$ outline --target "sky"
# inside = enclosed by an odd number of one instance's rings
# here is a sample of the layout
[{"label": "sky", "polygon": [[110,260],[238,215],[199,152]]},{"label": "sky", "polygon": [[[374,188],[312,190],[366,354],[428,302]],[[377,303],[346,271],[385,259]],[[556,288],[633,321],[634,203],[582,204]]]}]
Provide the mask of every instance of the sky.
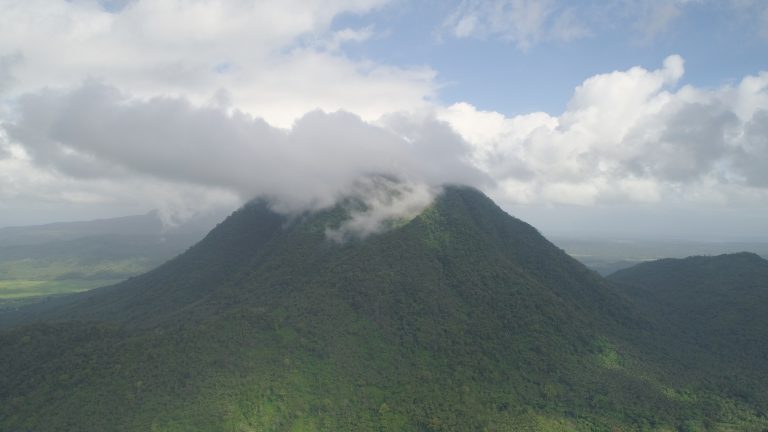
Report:
[{"label": "sky", "polygon": [[[350,194],[365,194],[384,216],[396,211],[416,212],[446,183],[470,184],[484,191],[504,209],[550,235],[733,241],[768,241],[768,1],[760,0],[326,0],[245,1],[241,0],[0,0],[0,227],[119,216],[157,209],[170,224],[212,209],[234,207],[259,195],[272,199],[281,212],[323,208]],[[389,203],[373,190],[371,174],[398,178],[401,202]],[[354,219],[353,226],[366,227],[378,217]]]}]

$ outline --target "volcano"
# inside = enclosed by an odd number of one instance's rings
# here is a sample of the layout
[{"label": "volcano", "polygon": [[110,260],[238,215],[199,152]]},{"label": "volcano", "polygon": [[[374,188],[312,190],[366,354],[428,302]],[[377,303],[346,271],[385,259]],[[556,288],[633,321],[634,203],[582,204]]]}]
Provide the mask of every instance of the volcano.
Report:
[{"label": "volcano", "polygon": [[[535,228],[505,213],[481,192],[467,187],[447,185],[429,206],[412,219],[392,221],[385,231],[340,242],[329,238],[328,231],[340,228],[354,210],[346,203],[326,210],[287,215],[274,212],[267,201],[257,199],[234,213],[189,250],[152,271],[113,286],[42,302],[2,317],[6,328],[0,335],[0,429],[16,431],[302,431],[711,430],[760,430],[767,425],[765,401],[739,386],[721,387],[730,375],[681,363],[684,334],[669,332],[672,321],[661,318],[620,284],[601,278],[545,239]],[[759,370],[757,359],[749,367]]]}]

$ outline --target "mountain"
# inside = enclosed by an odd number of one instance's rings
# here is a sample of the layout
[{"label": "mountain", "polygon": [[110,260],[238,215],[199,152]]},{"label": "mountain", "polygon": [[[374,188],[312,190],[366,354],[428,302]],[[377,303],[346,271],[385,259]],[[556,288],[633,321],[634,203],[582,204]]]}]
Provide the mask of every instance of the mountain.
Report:
[{"label": "mountain", "polygon": [[768,383],[765,372],[768,367],[768,273],[768,261],[753,253],[746,252],[714,256],[696,256],[683,259],[665,259],[641,264],[616,272],[609,276],[636,305],[641,310],[656,321],[665,324],[667,336],[685,344],[686,348],[679,351],[684,354],[680,361],[708,369],[712,374],[722,373],[723,364],[730,364],[728,387],[740,387],[728,390],[735,395],[752,399],[760,399],[767,404],[766,390]]},{"label": "mountain", "polygon": [[706,241],[697,241],[674,239],[621,239],[562,237],[556,237],[551,240],[558,246],[590,268],[606,276],[624,268],[628,268],[640,263],[668,258],[683,258],[691,256],[730,254],[748,250],[768,258],[768,243],[763,241],[722,242]]},{"label": "mountain", "polygon": [[737,352],[758,357],[768,358],[768,340],[764,337],[768,332],[768,261],[755,254],[745,252],[715,256],[696,256],[683,259],[666,259],[644,263],[613,273],[608,279],[618,282],[627,296],[634,300],[639,306],[670,322],[672,326],[693,336],[702,344],[722,344],[731,345],[731,349],[719,346],[711,346],[714,351]]},{"label": "mountain", "polygon": [[52,300],[0,315],[7,328],[0,334],[0,429],[18,431],[156,430],[161,431],[228,430],[439,431],[522,430],[756,430],[767,426],[765,406],[752,399],[719,392],[719,375],[706,383],[669,361],[676,358],[674,341],[654,337],[667,324],[641,310],[614,286],[547,241],[533,227],[506,214],[484,195],[471,188],[448,186],[422,213],[410,220],[394,220],[387,231],[339,243],[327,237],[328,230],[338,229],[361,204],[351,199],[329,210],[288,216],[273,212],[265,201],[255,201],[238,210],[185,253],[150,272],[109,287]]}]

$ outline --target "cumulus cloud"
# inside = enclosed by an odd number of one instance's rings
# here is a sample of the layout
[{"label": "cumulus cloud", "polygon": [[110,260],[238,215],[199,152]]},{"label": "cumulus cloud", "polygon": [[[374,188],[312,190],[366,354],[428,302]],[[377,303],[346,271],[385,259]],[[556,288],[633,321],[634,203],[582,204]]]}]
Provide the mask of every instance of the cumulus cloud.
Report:
[{"label": "cumulus cloud", "polygon": [[710,204],[739,198],[754,199],[754,193],[766,195],[766,159],[768,155],[768,131],[765,120],[768,107],[768,73],[746,77],[737,85],[708,90],[687,86],[675,88],[684,71],[683,59],[678,56],[669,56],[659,70],[648,70],[640,67],[593,76],[576,88],[566,110],[558,116],[542,113],[506,117],[499,113],[481,111],[466,103],[446,107],[440,115],[474,146],[472,161],[497,181],[497,198],[514,203],[553,203],[587,205],[612,202],[659,202],[665,200],[697,200]]}]

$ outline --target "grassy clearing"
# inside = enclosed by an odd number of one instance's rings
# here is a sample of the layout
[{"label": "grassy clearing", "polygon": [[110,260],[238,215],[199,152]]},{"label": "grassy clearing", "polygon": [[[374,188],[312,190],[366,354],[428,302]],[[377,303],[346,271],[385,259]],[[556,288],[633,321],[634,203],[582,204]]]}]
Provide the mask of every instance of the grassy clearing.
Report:
[{"label": "grassy clearing", "polygon": [[71,280],[0,280],[0,300],[6,300],[50,295],[71,293],[89,290],[95,288],[112,284],[119,282],[119,279],[109,279],[83,280],[73,279]]}]

